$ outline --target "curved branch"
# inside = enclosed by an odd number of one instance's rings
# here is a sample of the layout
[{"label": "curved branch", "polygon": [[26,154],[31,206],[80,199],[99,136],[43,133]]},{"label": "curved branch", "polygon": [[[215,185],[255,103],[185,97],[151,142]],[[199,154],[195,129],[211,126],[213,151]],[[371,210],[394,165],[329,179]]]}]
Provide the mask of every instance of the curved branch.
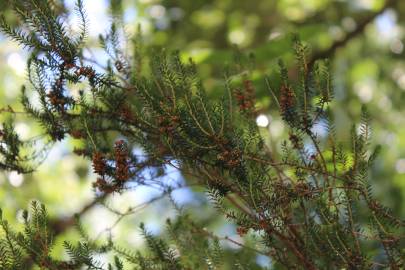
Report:
[{"label": "curved branch", "polygon": [[309,67],[312,67],[317,60],[328,58],[331,58],[339,48],[343,47],[350,41],[363,33],[367,25],[374,21],[375,18],[380,15],[389,8],[396,4],[397,0],[387,0],[383,7],[377,12],[370,15],[362,20],[356,21],[357,27],[352,31],[347,34],[344,38],[333,43],[328,49],[316,52],[312,56],[308,64]]},{"label": "curved branch", "polygon": [[72,227],[76,224],[76,217],[80,217],[82,216],[94,207],[99,203],[103,202],[108,196],[110,194],[106,193],[102,193],[104,194],[96,198],[85,205],[84,206],[80,211],[73,215],[65,218],[58,218],[54,220],[50,221],[50,227],[55,236],[59,235],[63,233],[67,230]]}]

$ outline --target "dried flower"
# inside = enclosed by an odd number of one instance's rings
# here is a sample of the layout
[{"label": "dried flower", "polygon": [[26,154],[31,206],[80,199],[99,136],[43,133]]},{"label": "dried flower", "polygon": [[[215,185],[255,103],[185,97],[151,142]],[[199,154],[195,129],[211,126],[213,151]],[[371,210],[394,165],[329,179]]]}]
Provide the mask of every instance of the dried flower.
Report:
[{"label": "dried flower", "polygon": [[158,120],[159,130],[160,133],[169,134],[173,133],[174,130],[178,127],[180,120],[179,116],[175,115],[170,115],[172,116],[159,116]]},{"label": "dried flower", "polygon": [[236,230],[238,235],[242,237],[248,232],[248,228],[240,226],[239,228],[238,226]]},{"label": "dried flower", "polygon": [[64,65],[65,68],[67,69],[71,69],[75,67],[75,65],[74,64],[69,62],[65,62]]},{"label": "dried flower", "polygon": [[52,105],[59,108],[63,108],[66,102],[63,96],[57,91],[50,91],[47,95],[47,96],[49,100]]},{"label": "dried flower", "polygon": [[217,159],[222,162],[227,166],[231,168],[234,167],[235,167],[240,164],[241,152],[240,150],[236,149],[235,150],[229,151],[230,150],[225,150],[217,155]]},{"label": "dried flower", "polygon": [[119,116],[125,121],[130,122],[134,122],[135,120],[134,114],[129,106],[125,105],[122,105],[119,111]]},{"label": "dried flower", "polygon": [[116,187],[109,184],[104,180],[106,179],[101,178],[97,178],[96,182],[93,183],[93,187],[96,188],[97,188],[101,191],[107,193],[111,193],[115,191],[116,189]]},{"label": "dried flower", "polygon": [[122,140],[118,140],[120,141],[115,142],[114,151],[114,155],[116,164],[115,173],[115,177],[118,182],[123,182],[129,179],[130,177],[129,173],[128,154],[128,150],[126,145],[124,141]]},{"label": "dried flower", "polygon": [[259,225],[261,229],[266,229],[268,226],[267,222],[265,222],[267,221],[263,219],[259,221]]},{"label": "dried flower", "polygon": [[92,161],[93,171],[98,174],[100,175],[104,175],[106,171],[106,162],[102,153],[98,152],[95,152],[93,155]]},{"label": "dried flower", "polygon": [[75,75],[78,76],[82,76],[82,75],[89,78],[93,78],[95,76],[95,72],[93,68],[89,67],[78,67],[75,72]]},{"label": "dried flower", "polygon": [[301,138],[296,135],[292,133],[289,134],[289,139],[292,144],[293,148],[296,149],[301,149],[302,147],[302,142]]},{"label": "dried flower", "polygon": [[243,90],[239,89],[235,89],[235,97],[240,110],[242,112],[248,113],[253,115],[256,114],[255,105],[255,91],[251,80],[244,80],[243,85],[244,83],[244,87]]},{"label": "dried flower", "polygon": [[293,90],[289,87],[284,85],[281,87],[280,94],[280,107],[281,113],[284,119],[289,122],[294,120],[294,114],[295,98]]}]

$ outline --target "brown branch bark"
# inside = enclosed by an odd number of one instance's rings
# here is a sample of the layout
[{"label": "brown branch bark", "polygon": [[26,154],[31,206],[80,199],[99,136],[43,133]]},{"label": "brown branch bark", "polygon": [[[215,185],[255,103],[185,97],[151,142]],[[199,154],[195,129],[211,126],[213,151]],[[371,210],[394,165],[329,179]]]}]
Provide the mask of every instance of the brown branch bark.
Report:
[{"label": "brown branch bark", "polygon": [[346,34],[346,36],[342,39],[337,41],[331,45],[328,49],[321,51],[315,52],[312,56],[308,64],[309,68],[311,68],[317,60],[328,58],[331,58],[339,48],[343,47],[350,41],[363,33],[365,29],[370,23],[374,21],[374,19],[385,11],[389,8],[395,6],[398,0],[387,0],[383,7],[380,10],[361,20],[356,21],[357,27],[352,31]]}]

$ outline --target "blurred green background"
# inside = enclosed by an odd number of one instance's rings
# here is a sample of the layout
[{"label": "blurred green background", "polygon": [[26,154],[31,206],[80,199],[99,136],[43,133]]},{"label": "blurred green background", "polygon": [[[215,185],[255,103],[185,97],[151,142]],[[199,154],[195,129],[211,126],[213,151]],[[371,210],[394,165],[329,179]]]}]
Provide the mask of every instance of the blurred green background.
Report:
[{"label": "blurred green background", "polygon": [[[372,179],[376,196],[393,209],[398,216],[405,218],[405,102],[405,57],[404,45],[405,1],[361,0],[261,0],[140,0],[136,1],[122,0],[84,0],[90,23],[89,47],[100,63],[105,60],[97,46],[97,35],[107,31],[111,22],[111,16],[117,16],[122,13],[127,35],[131,38],[136,36],[139,24],[143,34],[143,42],[148,45],[164,47],[170,50],[180,50],[185,59],[190,56],[197,62],[199,71],[211,95],[214,99],[223,85],[223,69],[234,60],[235,48],[255,55],[252,77],[258,93],[259,125],[270,130],[269,142],[277,149],[285,130],[278,114],[277,108],[265,86],[264,76],[268,75],[272,84],[276,85],[277,62],[280,57],[290,66],[291,76],[295,75],[291,36],[296,34],[311,47],[313,57],[330,57],[333,70],[335,93],[335,102],[331,105],[339,140],[348,141],[351,123],[359,120],[361,104],[366,104],[371,115],[373,131],[373,144],[381,144],[383,148],[382,154],[373,168]],[[21,211],[33,199],[38,199],[47,205],[51,215],[56,220],[67,219],[95,198],[90,184],[96,179],[88,162],[71,153],[78,142],[67,138],[53,147],[42,164],[35,173],[23,176],[13,172],[0,172],[0,205],[7,217],[18,224]],[[26,82],[26,52],[0,34],[0,108],[6,111],[9,104],[16,112],[20,110],[19,100],[20,86]],[[143,240],[135,228],[141,221],[146,222],[148,228],[155,233],[161,232],[165,217],[176,215],[165,197],[140,210],[137,215],[128,216],[111,230],[115,238],[125,246],[140,248]],[[236,233],[235,227],[216,216],[201,190],[182,188],[173,192],[173,200],[191,210],[204,208],[199,215],[208,227],[220,235],[226,235],[245,242]],[[104,206],[93,206],[83,216],[83,222],[94,237],[106,235],[117,217]],[[106,201],[110,207],[124,211],[130,206],[135,206],[159,195],[161,191],[151,188],[140,188],[121,195],[115,195]],[[17,122],[16,131],[24,139],[40,136],[43,131],[22,114],[0,113],[1,122],[12,116]],[[75,17],[69,13],[74,7],[74,1],[68,0],[62,2],[49,0],[75,30]],[[10,1],[0,0],[0,10],[11,23],[19,24],[10,9]],[[67,229],[59,239],[73,239],[77,236],[73,230]],[[181,175],[174,170],[170,175],[174,181],[184,183]],[[270,262],[260,255],[257,259],[258,265],[266,265]],[[231,250],[239,247],[227,245]]]}]

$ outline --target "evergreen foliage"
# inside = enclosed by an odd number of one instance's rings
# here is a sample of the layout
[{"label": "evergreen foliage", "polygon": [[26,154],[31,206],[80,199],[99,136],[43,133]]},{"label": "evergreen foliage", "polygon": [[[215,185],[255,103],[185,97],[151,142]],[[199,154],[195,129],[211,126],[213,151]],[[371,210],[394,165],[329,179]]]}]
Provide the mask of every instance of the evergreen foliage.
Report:
[{"label": "evergreen foliage", "polygon": [[[128,45],[134,54],[127,55],[122,44],[124,39],[119,19],[113,23],[109,33],[98,39],[111,59],[103,71],[97,71],[91,64],[98,59],[87,59],[83,54],[87,32],[87,21],[82,1],[77,1],[77,12],[81,21],[81,32],[76,36],[71,34],[68,25],[56,15],[46,0],[29,0],[15,2],[15,12],[24,23],[24,29],[13,29],[3,19],[0,24],[3,32],[31,51],[28,65],[30,89],[23,88],[21,100],[26,112],[42,125],[51,142],[59,141],[68,136],[82,141],[83,147],[74,152],[92,161],[94,171],[99,176],[93,187],[101,194],[121,193],[129,188],[142,185],[167,186],[143,176],[145,170],[164,172],[164,166],[172,166],[196,184],[206,187],[215,206],[229,221],[235,223],[241,236],[250,233],[258,235],[258,250],[244,246],[243,252],[264,254],[272,258],[275,269],[400,269],[405,267],[405,221],[393,216],[390,211],[373,197],[369,171],[380,148],[370,149],[370,117],[364,108],[360,125],[353,127],[349,146],[335,140],[333,120],[328,109],[333,97],[332,80],[327,62],[308,63],[308,46],[294,38],[294,47],[299,74],[298,80],[291,80],[284,64],[280,61],[280,84],[276,87],[268,80],[269,89],[289,130],[289,135],[282,145],[283,155],[280,159],[266,144],[262,130],[256,125],[255,88],[250,77],[249,59],[239,54],[237,63],[226,71],[222,97],[217,100],[209,98],[192,59],[185,63],[177,52],[168,54],[163,50],[144,48],[139,37]],[[107,269],[124,269],[124,261],[136,269],[220,269],[224,258],[218,238],[194,223],[188,216],[181,213],[176,220],[167,222],[168,239],[160,239],[141,226],[149,250],[148,254],[123,250],[111,241],[101,246],[85,238],[76,245],[67,242],[63,245],[71,259],[64,261],[53,259],[51,252],[53,243],[45,208],[34,201],[30,214],[24,213],[24,233],[15,233],[4,220],[0,220],[3,231],[0,242],[0,269],[25,269],[34,263],[43,269],[105,269],[95,258],[97,254],[108,252],[117,256]],[[0,135],[0,169],[28,172],[33,166],[28,161],[37,162],[36,155],[25,155],[32,143],[20,141],[10,125],[4,125]],[[255,262],[247,260],[234,263],[234,269],[255,269]],[[147,158],[141,160],[130,150],[142,146]],[[316,132],[316,127],[322,125],[328,131],[325,139]],[[40,106],[34,105],[30,92],[36,92]],[[73,86],[81,88],[76,96],[72,90]]]}]

